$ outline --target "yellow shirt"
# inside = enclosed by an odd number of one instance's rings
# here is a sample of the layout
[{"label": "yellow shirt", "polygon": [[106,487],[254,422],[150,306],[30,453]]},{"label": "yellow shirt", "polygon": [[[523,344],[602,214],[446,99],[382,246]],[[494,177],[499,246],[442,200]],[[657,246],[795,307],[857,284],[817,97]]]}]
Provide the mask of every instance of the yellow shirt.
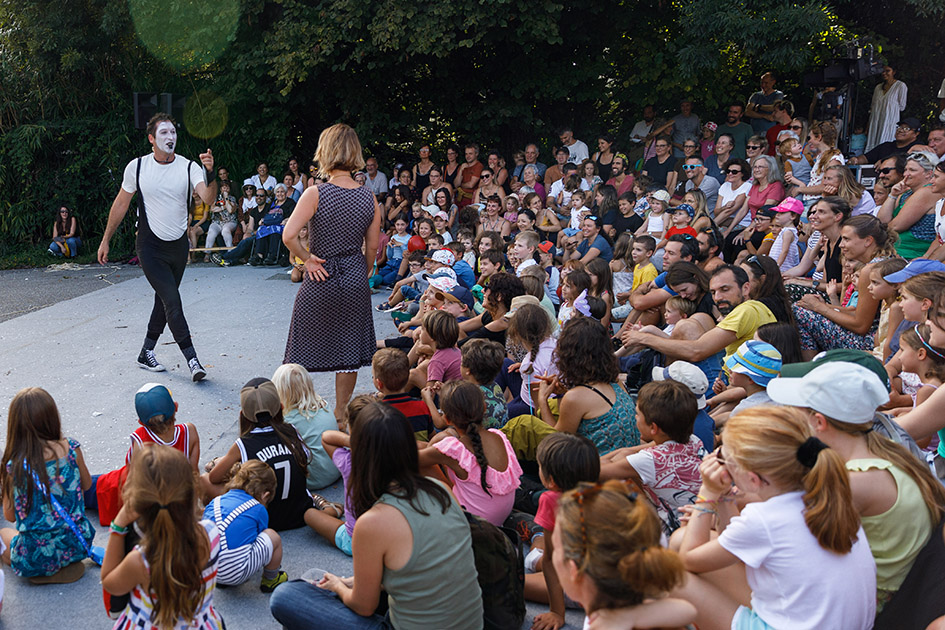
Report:
[{"label": "yellow shirt", "polygon": [[747,300],[736,307],[717,324],[719,328],[733,332],[736,336],[736,340],[726,346],[723,363],[738,350],[739,346],[746,341],[752,339],[758,327],[768,323],[772,323],[777,320],[768,307],[756,300]]},{"label": "yellow shirt", "polygon": [[197,221],[202,220],[209,207],[207,204],[200,202],[202,203],[195,203],[193,209],[193,213],[192,220]]},{"label": "yellow shirt", "polygon": [[652,281],[658,276],[658,272],[655,266],[651,263],[648,263],[642,267],[638,264],[634,266],[633,275],[633,280],[631,290],[632,291],[638,288],[643,283]]}]

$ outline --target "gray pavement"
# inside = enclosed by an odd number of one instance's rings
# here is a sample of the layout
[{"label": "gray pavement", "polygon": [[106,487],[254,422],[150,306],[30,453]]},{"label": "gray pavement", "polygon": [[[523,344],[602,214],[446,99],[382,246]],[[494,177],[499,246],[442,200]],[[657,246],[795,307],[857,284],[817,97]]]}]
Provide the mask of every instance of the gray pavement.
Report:
[{"label": "gray pavement", "polygon": [[[270,377],[281,361],[297,285],[292,285],[282,268],[189,266],[180,287],[195,346],[209,375],[207,381],[193,384],[183,358],[168,332],[162,337],[155,354],[169,371],[153,374],[139,369],[135,363],[153,300],[153,293],[137,267],[115,265],[102,268],[0,271],[0,431],[5,436],[8,401],[24,386],[42,386],[55,398],[66,435],[81,441],[87,465],[94,475],[120,466],[136,423],[132,395],[145,381],[168,385],[179,405],[179,419],[195,423],[200,434],[202,463],[226,452],[238,434],[239,388],[253,376]],[[6,582],[0,628],[9,629],[50,627],[105,628],[112,626],[104,613],[97,567],[88,562],[86,576],[72,585],[33,586],[4,567]],[[352,560],[305,528],[282,533],[285,551],[283,567],[293,579],[314,567],[350,576]],[[268,612],[268,596],[258,591],[258,579],[238,587],[218,589],[214,602],[231,630],[279,628]],[[316,390],[333,405],[333,375],[316,373],[313,377]],[[388,316],[375,312],[375,329],[380,338],[395,332]],[[360,371],[356,393],[372,390],[369,367]],[[331,500],[341,501],[343,492],[340,483],[321,493]],[[580,628],[584,616],[569,610],[567,627]],[[98,532],[94,543],[104,545],[108,534],[89,513]],[[548,609],[529,604],[526,629],[533,615]],[[48,613],[57,611],[57,621],[51,624]]]}]

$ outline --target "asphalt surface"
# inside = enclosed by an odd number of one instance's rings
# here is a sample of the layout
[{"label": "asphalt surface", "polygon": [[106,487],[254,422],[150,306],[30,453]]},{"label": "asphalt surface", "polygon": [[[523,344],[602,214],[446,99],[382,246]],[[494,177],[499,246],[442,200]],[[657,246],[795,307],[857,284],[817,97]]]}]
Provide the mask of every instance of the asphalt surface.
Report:
[{"label": "asphalt surface", "polygon": [[[238,435],[239,388],[253,376],[270,377],[281,361],[297,286],[290,283],[284,269],[246,266],[223,268],[200,264],[189,266],[180,289],[198,356],[208,371],[208,380],[193,384],[183,358],[167,332],[161,339],[155,353],[169,371],[154,374],[140,370],[135,364],[154,296],[139,268],[125,265],[93,266],[0,271],[0,432],[5,436],[8,401],[24,386],[42,386],[55,398],[62,418],[64,434],[80,441],[89,470],[95,475],[120,466],[136,423],[132,395],[145,381],[166,384],[179,404],[179,419],[196,423],[201,441],[201,463],[225,453]],[[14,630],[68,626],[75,629],[112,627],[103,607],[97,567],[86,561],[87,572],[78,582],[67,585],[34,586],[5,567],[5,590],[0,628]],[[314,568],[350,576],[351,559],[306,528],[281,533],[285,552],[283,567],[293,579]],[[258,591],[258,577],[239,587],[219,588],[214,601],[230,630],[280,628],[268,611],[268,596]],[[314,374],[314,388],[334,406],[332,374]],[[375,330],[378,338],[395,334],[389,316],[375,312]],[[370,368],[361,368],[356,393],[371,391]],[[95,544],[104,545],[108,535],[92,512],[88,514],[97,530]],[[329,500],[342,502],[343,490],[340,483],[321,492]],[[581,628],[583,614],[569,610],[567,628]],[[548,609],[530,603],[524,628],[530,628],[532,616]],[[386,296],[375,295],[375,305]]]}]

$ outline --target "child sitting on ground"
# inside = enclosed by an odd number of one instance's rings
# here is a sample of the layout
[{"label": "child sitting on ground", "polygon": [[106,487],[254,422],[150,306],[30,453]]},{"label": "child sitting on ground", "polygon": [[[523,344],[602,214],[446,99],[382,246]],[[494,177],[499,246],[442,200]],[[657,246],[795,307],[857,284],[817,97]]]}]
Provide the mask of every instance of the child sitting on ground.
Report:
[{"label": "child sitting on ground", "polygon": [[327,402],[315,392],[311,377],[304,367],[298,364],[282,364],[275,372],[272,379],[278,393],[282,405],[284,421],[295,428],[310,453],[310,458],[307,469],[306,485],[309,490],[316,490],[327,487],[338,479],[338,471],[321,445],[321,435],[324,431],[337,429],[337,421]]},{"label": "child sitting on ground", "polygon": [[[290,274],[291,282],[298,283],[302,281],[303,277],[304,261],[297,257],[294,257],[293,264]],[[300,229],[297,237],[299,244],[305,252],[309,250],[308,224],[303,224]],[[250,221],[253,221],[250,216]]]},{"label": "child sitting on ground", "polygon": [[219,459],[210,471],[200,476],[201,489],[206,502],[222,494],[225,489],[224,484],[234,464],[257,459],[267,464],[276,473],[277,485],[273,498],[267,506],[270,526],[277,531],[297,528],[307,524],[317,509],[332,509],[340,515],[340,509],[319,496],[310,494],[306,487],[306,474],[309,453],[294,427],[284,422],[282,407],[277,390],[270,380],[258,377],[249,380],[240,391],[240,436],[223,457]]},{"label": "child sitting on ground", "polygon": [[[131,461],[122,509],[111,524],[107,548],[101,570],[102,587],[112,595],[130,595],[128,604],[113,627],[146,630],[161,628],[193,628],[216,629],[224,626],[213,605],[220,550],[220,535],[212,522],[196,519],[197,489],[192,468],[182,453],[166,446],[146,445]],[[141,543],[126,553],[124,542],[132,526],[143,534]]]},{"label": "child sitting on ground", "polygon": [[222,585],[238,585],[247,581],[261,569],[262,573],[260,588],[264,593],[270,593],[280,584],[287,581],[287,573],[280,570],[283,552],[281,537],[273,530],[268,528],[269,517],[265,507],[271,500],[276,487],[275,473],[264,463],[258,460],[251,460],[240,465],[239,470],[226,485],[226,492],[212,501],[204,510],[204,519],[213,522],[219,531],[221,548],[218,566],[217,581]]},{"label": "child sitting on ground", "polygon": [[498,429],[485,430],[482,425],[485,402],[482,392],[477,385],[464,381],[449,381],[440,388],[440,403],[444,419],[449,428],[434,437],[429,446],[419,452],[420,466],[439,465],[445,467],[458,501],[465,509],[497,526],[501,526],[511,512],[522,472],[513,449],[505,435]]},{"label": "child sitting on ground", "polygon": [[698,410],[695,399],[685,385],[676,381],[659,381],[645,384],[639,391],[636,406],[637,425],[642,441],[653,442],[652,446],[641,449],[619,449],[601,457],[601,481],[613,479],[628,479],[640,485],[656,509],[668,535],[680,526],[677,510],[682,506],[692,504],[696,499],[701,481],[699,467],[706,452],[701,441],[692,431]]},{"label": "child sitting on ground", "polygon": [[351,497],[348,491],[351,468],[350,435],[358,431],[358,415],[361,410],[376,400],[374,396],[369,394],[363,394],[354,397],[346,407],[346,418],[344,431],[327,431],[322,434],[323,447],[328,452],[341,475],[345,491],[345,500],[343,514],[332,515],[326,511],[315,512],[309,522],[310,526],[321,536],[348,556],[352,556],[352,539],[356,518]]},{"label": "child sitting on ground", "polygon": [[[487,429],[504,427],[509,418],[506,401],[502,391],[495,381],[502,367],[505,356],[505,349],[500,343],[486,339],[471,339],[461,347],[461,372],[464,380],[474,383],[479,386],[483,393],[485,401],[485,412],[482,425]],[[432,402],[432,395],[425,391],[424,398],[432,415],[436,408]],[[439,417],[438,411],[433,418],[438,428],[445,428],[446,424]]]},{"label": "child sitting on ground", "polygon": [[83,492],[91,487],[91,480],[79,443],[73,439],[63,437],[59,412],[53,398],[44,389],[32,387],[20,390],[11,401],[7,418],[7,439],[0,467],[0,481],[5,518],[14,521],[15,528],[6,527],[0,530],[3,549],[2,562],[12,567],[16,575],[27,577],[35,584],[76,582],[83,574],[86,566],[81,561],[87,557],[95,531],[85,515]]},{"label": "child sitting on ground", "polygon": [[430,357],[419,362],[416,368],[410,371],[408,385],[419,388],[428,387],[438,387],[439,383],[461,378],[461,353],[456,344],[459,337],[459,329],[456,317],[446,311],[434,310],[424,316],[419,343],[426,347]]},{"label": "child sitting on ground", "polygon": [[581,308],[587,310],[586,301],[587,293],[591,286],[591,280],[589,275],[584,269],[573,269],[561,280],[561,303],[558,314],[559,331],[576,313],[575,306],[579,299],[585,303]]},{"label": "child sitting on ground", "polygon": [[494,274],[502,271],[505,258],[501,251],[493,250],[488,250],[478,258],[478,266],[480,273],[477,281],[477,285],[484,289],[488,286],[489,280]]},{"label": "child sitting on ground", "polygon": [[[531,567],[542,574],[527,574],[525,584],[525,599],[549,604],[550,611],[534,617],[533,624],[560,628],[565,622],[564,616],[566,600],[554,563],[550,561],[554,553],[553,537],[558,502],[562,494],[576,487],[582,482],[595,483],[600,475],[600,458],[596,446],[588,438],[570,433],[558,432],[545,437],[538,446],[537,451],[540,478],[546,490],[539,497],[534,523],[541,530],[522,542],[533,544],[525,561],[527,570]],[[579,607],[575,602],[571,602],[571,607]]]},{"label": "child sitting on ground", "polygon": [[134,452],[146,443],[155,443],[171,447],[183,453],[191,464],[195,472],[198,470],[200,451],[199,437],[195,426],[191,422],[179,424],[175,422],[178,405],[172,398],[171,392],[163,385],[155,383],[146,383],[135,393],[135,407],[140,426],[130,435],[131,445],[125,457],[125,464],[129,463]]},{"label": "child sitting on ground", "polygon": [[509,392],[514,396],[508,403],[508,416],[513,418],[524,414],[537,415],[537,404],[532,395],[533,387],[537,393],[538,376],[551,376],[559,372],[553,356],[556,345],[556,341],[552,334],[551,322],[544,308],[534,304],[526,304],[517,308],[511,318],[508,334],[509,340],[524,347],[526,354],[519,365],[513,364],[508,370],[518,369],[523,381],[519,392]]},{"label": "child sitting on ground", "polygon": [[685,573],[682,563],[675,552],[662,548],[660,523],[646,502],[635,498],[624,483],[612,481],[601,485],[582,484],[560,498],[553,537],[555,547],[561,550],[552,560],[566,595],[583,606],[588,617],[606,615],[609,609],[620,608],[621,624],[613,627],[628,628],[682,627],[696,618],[696,607],[684,600],[667,598],[665,594],[684,583]]},{"label": "child sitting on ground", "polygon": [[409,395],[406,391],[410,374],[409,360],[405,353],[395,348],[386,348],[377,351],[372,359],[372,376],[374,386],[381,395],[380,401],[401,411],[410,423],[416,440],[420,442],[427,442],[433,437],[435,430],[432,417],[422,400]]}]

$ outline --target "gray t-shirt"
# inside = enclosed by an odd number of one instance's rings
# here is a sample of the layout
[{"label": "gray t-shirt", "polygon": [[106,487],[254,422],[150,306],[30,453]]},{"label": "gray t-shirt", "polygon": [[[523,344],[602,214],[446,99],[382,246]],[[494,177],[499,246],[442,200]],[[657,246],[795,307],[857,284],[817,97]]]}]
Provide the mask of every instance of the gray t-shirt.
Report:
[{"label": "gray t-shirt", "polygon": [[[761,90],[749,96],[748,103],[758,105],[772,105],[775,101],[785,99],[784,93],[778,90],[775,90],[766,96]],[[764,136],[768,129],[775,125],[775,122],[756,118],[751,118],[751,126],[756,134]]]},{"label": "gray t-shirt", "polygon": [[743,399],[731,412],[730,417],[746,409],[756,406],[769,404],[774,405],[778,404],[769,397],[765,389]]},{"label": "gray t-shirt", "polygon": [[[672,138],[672,143],[682,145],[687,138],[699,138],[701,126],[699,118],[696,114],[692,114],[685,116],[678,114],[672,118],[674,124]],[[674,157],[683,157],[685,153],[680,149],[674,147]]]}]

